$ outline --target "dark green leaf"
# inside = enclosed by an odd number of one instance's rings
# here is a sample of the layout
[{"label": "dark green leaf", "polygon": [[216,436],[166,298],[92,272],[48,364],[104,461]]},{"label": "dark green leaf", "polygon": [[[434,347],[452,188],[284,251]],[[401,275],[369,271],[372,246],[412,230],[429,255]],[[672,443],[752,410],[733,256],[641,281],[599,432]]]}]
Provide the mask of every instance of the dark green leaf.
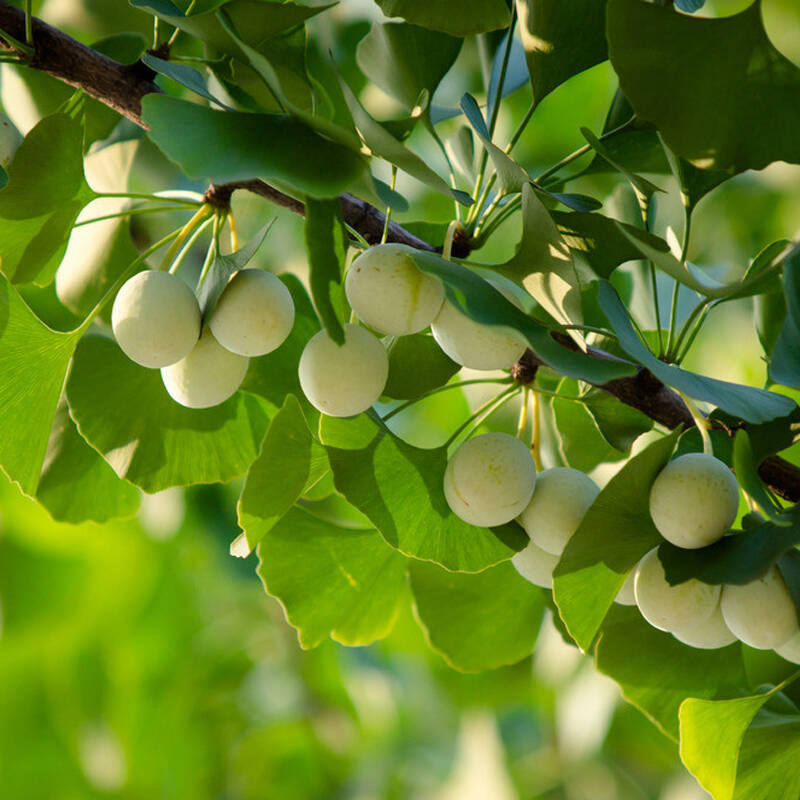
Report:
[{"label": "dark green leaf", "polygon": [[567,544],[561,559],[554,572],[554,597],[561,617],[572,636],[582,649],[588,650],[628,573],[643,556],[660,542],[661,538],[649,515],[649,490],[657,475],[668,461],[680,433],[674,432],[653,443],[627,463],[609,482],[589,509],[579,527]]},{"label": "dark green leaf", "polygon": [[515,663],[529,655],[534,647],[545,607],[543,592],[522,578],[509,563],[500,564],[477,574],[462,574],[449,572],[433,564],[413,561],[408,565],[417,616],[424,629],[429,643],[452,667],[465,672],[476,672]]},{"label": "dark green leaf", "polygon": [[112,519],[131,516],[135,513],[139,505],[140,493],[134,486],[118,477],[102,456],[82,439],[69,415],[66,404],[62,400],[55,416],[36,496],[38,500],[56,520],[76,524],[91,520],[98,523],[104,523]]},{"label": "dark green leaf", "polygon": [[[520,527],[513,523],[494,529],[479,528],[463,522],[450,511],[443,493],[443,478],[447,462],[447,451],[443,447],[425,450],[408,445],[384,429],[376,427],[370,443],[361,449],[344,449],[327,444],[331,436],[323,436],[337,488],[352,504],[368,517],[390,545],[406,555],[419,559],[433,561],[450,570],[475,572],[507,559],[524,546],[526,538]],[[361,443],[368,417],[362,415],[356,418],[336,421],[337,444],[342,444],[342,437],[349,428],[357,431],[357,443]]]},{"label": "dark green leaf", "polygon": [[783,268],[784,297],[786,310],[786,319],[775,343],[769,367],[769,377],[773,382],[788,386],[800,387],[800,247],[795,247],[789,255],[784,259]]},{"label": "dark green leaf", "polygon": [[307,199],[306,206],[305,240],[309,263],[311,292],[318,313],[330,337],[337,343],[344,343],[344,333],[339,315],[342,309],[341,298],[341,283],[348,240],[338,200],[318,201]]},{"label": "dark green leaf", "polygon": [[288,395],[284,404],[271,421],[257,458],[250,467],[237,507],[239,525],[244,532],[249,553],[272,528],[290,509],[301,495],[308,481],[311,463],[311,451],[313,439],[298,401],[293,395]]},{"label": "dark green leaf", "polygon": [[760,2],[754,2],[748,9],[731,17],[708,20],[681,15],[668,7],[632,0],[609,0],[607,32],[610,58],[623,90],[639,118],[656,125],[670,149],[700,168],[740,172],[747,169],[760,169],[774,161],[800,162],[800,144],[795,133],[800,126],[800,70],[772,46],[763,25]]},{"label": "dark green leaf", "polygon": [[426,0],[375,0],[387,17],[401,17],[410,23],[456,36],[462,36],[505,28],[510,24],[510,14],[505,0],[437,0],[433,2]]},{"label": "dark green leaf", "polygon": [[102,53],[125,65],[130,65],[136,63],[147,49],[147,41],[142,34],[133,32],[124,32],[110,35],[95,41],[91,44],[92,49]]},{"label": "dark green leaf", "polygon": [[417,103],[420,93],[425,89],[432,98],[438,84],[453,64],[460,50],[462,41],[447,35],[404,23],[374,23],[369,34],[359,42],[356,56],[359,67],[369,79],[390,95],[400,101],[408,110],[412,110]]},{"label": "dark green leaf", "polygon": [[594,419],[602,435],[611,446],[624,453],[628,453],[636,439],[642,434],[652,429],[654,424],[652,420],[641,412],[622,402],[609,393],[596,389],[590,389],[585,397],[586,407]]},{"label": "dark green leaf", "polygon": [[688,214],[691,214],[696,206],[703,197],[719,185],[733,176],[733,171],[703,170],[699,169],[681,157],[674,154],[667,145],[663,143],[663,149],[670,167],[681,188],[681,197]]},{"label": "dark green leaf", "polygon": [[[556,397],[551,400],[561,451],[566,465],[584,472],[589,472],[601,463],[618,461],[626,455],[609,444],[602,434],[587,406],[583,403]],[[566,397],[576,397],[579,393],[579,386],[576,380],[565,378],[560,382],[557,392]]]},{"label": "dark green leaf", "polygon": [[441,349],[432,337],[424,334],[415,334],[397,338],[388,351],[389,359],[389,375],[383,395],[391,398],[403,400],[416,398],[432,390],[445,385],[455,373],[461,369],[460,365],[450,359]]},{"label": "dark green leaf", "polygon": [[417,266],[425,272],[435,275],[444,282],[449,299],[453,302],[469,317],[484,324],[504,325],[516,329],[526,337],[533,351],[546,363],[564,375],[593,383],[605,383],[617,377],[629,376],[636,372],[632,364],[595,359],[581,352],[568,349],[556,343],[544,326],[523,312],[477,274],[438,256],[409,248],[409,253]]},{"label": "dark green leaf", "polygon": [[679,711],[682,702],[688,698],[713,698],[734,696],[747,685],[740,644],[736,643],[722,649],[704,650],[689,647],[679,642],[669,634],[653,628],[641,616],[636,608],[616,606],[609,615],[596,649],[596,668],[619,683],[626,698],[640,709],[670,737],[677,739],[679,732]]},{"label": "dark green leaf", "polygon": [[70,359],[78,338],[76,334],[58,333],[47,328],[32,312],[5,278],[0,274],[0,408],[0,466],[7,476],[19,485],[24,493],[33,496],[36,492],[54,417]]},{"label": "dark green leaf", "polygon": [[82,339],[76,351],[67,386],[67,395],[71,414],[82,436],[103,455],[118,475],[149,492],[154,492],[173,486],[226,481],[244,474],[256,457],[268,424],[267,403],[241,391],[221,405],[201,410],[184,408],[173,401],[164,389],[159,371],[142,368],[127,358],[114,342],[98,336],[87,336]]},{"label": "dark green leaf", "polygon": [[164,75],[224,109],[233,110],[211,94],[201,73],[189,66],[166,61],[148,53],[143,56],[142,62],[158,73]]},{"label": "dark green leaf", "polygon": [[150,93],[143,100],[143,117],[150,128],[149,136],[164,153],[181,167],[189,177],[221,182],[258,177],[282,182],[314,197],[332,197],[343,191],[364,171],[365,163],[358,153],[321,136],[302,122],[287,115],[215,111],[180,99]]},{"label": "dark green leaf", "polygon": [[745,430],[738,430],[735,436],[733,450],[733,467],[738,483],[743,491],[768,515],[775,510],[774,504],[768,494],[765,486],[758,473],[758,464],[748,435]]},{"label": "dark green leaf", "polygon": [[519,28],[525,50],[533,87],[534,102],[538,104],[550,92],[572,76],[606,59],[605,20],[606,0],[518,0]]},{"label": "dark green leaf", "polygon": [[800,542],[800,520],[795,517],[790,526],[779,526],[771,522],[765,522],[760,526],[726,536],[709,546],[695,550],[687,550],[663,541],[659,548],[659,557],[664,567],[667,580],[673,585],[694,578],[712,584],[743,584],[753,581],[765,574],[773,564]]},{"label": "dark green leaf", "polygon": [[735,384],[692,373],[661,361],[646,349],[634,331],[624,307],[612,286],[603,280],[598,285],[598,300],[625,352],[644,366],[661,381],[696,399],[712,403],[721,409],[744,420],[752,422],[764,422],[791,413],[795,404],[791,399],[765,390]]},{"label": "dark green leaf", "polygon": [[293,509],[264,536],[258,547],[259,564],[258,571],[267,592],[281,602],[289,623],[297,629],[300,643],[304,648],[316,647],[328,636],[341,643],[353,646],[368,644],[388,634],[393,626],[405,583],[406,559],[386,544],[376,531],[341,528],[321,520],[299,509]]},{"label": "dark green leaf", "polygon": [[198,288],[198,301],[204,320],[209,318],[232,275],[245,267],[259,249],[271,228],[274,222],[274,217],[260,229],[244,246],[234,253],[224,255],[216,252],[208,273]]}]

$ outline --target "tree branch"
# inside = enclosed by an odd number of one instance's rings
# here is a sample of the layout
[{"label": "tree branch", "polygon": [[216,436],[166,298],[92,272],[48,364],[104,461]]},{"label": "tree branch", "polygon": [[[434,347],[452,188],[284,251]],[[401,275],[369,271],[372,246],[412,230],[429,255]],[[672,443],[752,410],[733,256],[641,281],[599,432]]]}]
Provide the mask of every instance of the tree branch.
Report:
[{"label": "tree branch", "polygon": [[[82,90],[143,128],[147,127],[141,117],[141,99],[146,94],[160,91],[153,81],[154,74],[143,64],[123,65],[87,47],[38,19],[33,19],[34,54],[27,65]],[[612,381],[598,386],[667,428],[673,429],[681,424],[690,427],[695,423],[678,395],[642,367],[635,376]],[[345,221],[371,244],[380,241],[385,216],[372,205],[349,194],[344,194],[339,197]],[[800,469],[779,457],[773,455],[759,466],[761,477],[780,496],[793,502],[800,501]],[[298,214],[306,212],[302,202],[257,179],[209,187],[208,199],[220,201],[237,189],[246,189]],[[0,28],[22,42],[25,38],[25,13],[0,0]],[[395,223],[389,223],[388,240],[428,251],[438,250]],[[531,370],[544,363],[528,350],[521,361],[521,369]],[[616,358],[601,350],[590,348],[590,355],[603,359]],[[566,347],[573,346],[569,338],[554,334],[557,341]],[[462,255],[469,251],[466,243],[461,242]],[[0,41],[0,49],[11,50],[9,46]]]}]

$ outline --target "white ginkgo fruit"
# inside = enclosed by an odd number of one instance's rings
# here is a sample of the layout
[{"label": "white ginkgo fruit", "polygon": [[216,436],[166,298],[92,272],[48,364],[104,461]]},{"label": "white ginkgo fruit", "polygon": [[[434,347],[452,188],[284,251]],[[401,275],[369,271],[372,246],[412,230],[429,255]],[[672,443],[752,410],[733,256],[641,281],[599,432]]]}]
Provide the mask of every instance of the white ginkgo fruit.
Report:
[{"label": "white ginkgo fruit", "polygon": [[775,648],[775,652],[783,658],[792,663],[800,665],[800,631],[780,646]]},{"label": "white ginkgo fruit", "polygon": [[199,306],[194,294],[184,281],[175,275],[155,270],[148,270],[136,274],[123,285],[117,294],[112,309],[112,328],[118,344],[129,358],[140,365],[151,368],[166,367],[183,359],[197,343],[200,335],[201,317]]},{"label": "white ginkgo fruit", "polygon": [[[482,370],[508,369],[521,358],[527,347],[527,342],[521,334],[504,327],[479,323],[464,314],[446,299],[431,326],[431,332],[441,348],[453,361],[471,369]],[[509,292],[501,291],[510,301],[519,307],[519,302]]]},{"label": "white ginkgo fruit", "polygon": [[373,334],[355,324],[344,324],[345,342],[340,346],[323,330],[314,335],[305,346],[299,362],[299,377],[301,388],[309,402],[323,414],[335,417],[353,416],[367,410],[379,399],[388,379],[388,356],[382,344]]},{"label": "white ginkgo fruit", "polygon": [[288,288],[274,274],[258,269],[242,269],[233,276],[220,296],[208,324],[218,343],[232,352],[244,356],[261,356],[278,348],[290,334],[294,321],[294,304]]},{"label": "white ginkgo fruit", "polygon": [[672,631],[672,635],[679,641],[696,649],[715,649],[724,647],[736,641],[736,637],[730,630],[725,623],[719,604],[708,619],[697,625],[677,629]]},{"label": "white ginkgo fruit", "polygon": [[536,545],[547,552],[560,557],[568,541],[578,528],[587,510],[591,506],[600,490],[591,478],[579,470],[566,467],[546,469],[537,475],[534,492],[530,502],[517,519]]},{"label": "white ginkgo fruit", "polygon": [[736,517],[739,501],[737,482],[731,470],[720,460],[709,454],[689,453],[678,457],[668,463],[655,479],[651,489],[649,502],[650,514],[656,527],[663,537],[676,546],[689,549],[701,548],[717,541],[729,530]]},{"label": "white ginkgo fruit", "polygon": [[618,592],[615,598],[615,602],[622,605],[631,606],[636,606],[636,601],[634,589],[635,569],[628,573],[624,582]]},{"label": "white ginkgo fruit", "polygon": [[634,592],[637,605],[644,618],[654,627],[669,632],[676,630],[692,628],[704,622],[711,616],[719,602],[720,587],[692,579],[673,586],[668,583],[656,548],[643,557],[636,569],[634,580]]},{"label": "white ginkgo fruit", "polygon": [[199,409],[215,406],[225,401],[237,391],[248,370],[249,358],[231,352],[218,343],[210,330],[206,327],[201,337],[189,354],[179,362],[161,369],[162,380],[170,396],[178,403],[188,408]]},{"label": "white ginkgo fruit", "polygon": [[23,136],[6,114],[0,112],[0,164],[4,169],[8,166],[23,140]]},{"label": "white ginkgo fruit", "polygon": [[443,484],[445,496],[449,506],[454,513],[467,523],[483,527],[502,525],[517,517],[530,501],[536,481],[536,466],[530,450],[522,441],[508,434],[493,432],[476,436],[462,443],[449,460],[445,471]]},{"label": "white ginkgo fruit", "polygon": [[356,315],[369,327],[384,334],[398,336],[416,333],[428,327],[439,312],[444,300],[444,287],[438,279],[422,272],[415,264],[412,257],[413,250],[407,246],[399,244],[383,244],[367,250],[351,264],[345,280],[345,290],[348,301]]},{"label": "white ginkgo fruit", "polygon": [[759,649],[774,649],[784,646],[798,631],[798,621],[796,608],[785,582],[777,567],[773,565],[762,577],[743,585],[728,584],[723,588],[721,600],[722,613],[727,626],[737,638],[749,646]]},{"label": "white ginkgo fruit", "polygon": [[516,553],[511,559],[511,563],[519,574],[529,582],[543,588],[551,589],[553,585],[553,572],[560,558],[543,550],[531,541],[524,549]]}]

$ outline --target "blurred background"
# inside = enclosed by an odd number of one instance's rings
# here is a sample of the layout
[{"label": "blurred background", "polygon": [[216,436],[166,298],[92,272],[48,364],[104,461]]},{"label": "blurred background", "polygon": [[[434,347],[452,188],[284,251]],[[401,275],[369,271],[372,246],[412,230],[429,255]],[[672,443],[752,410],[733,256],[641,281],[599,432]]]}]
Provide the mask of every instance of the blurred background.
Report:
[{"label": "blurred background", "polygon": [[[256,559],[232,559],[227,550],[238,533],[234,508],[241,484],[174,490],[144,498],[136,518],[102,525],[62,525],[0,477],[0,798],[13,800],[83,800],[93,798],[203,800],[401,800],[698,800],[706,796],[680,764],[676,745],[622,698],[615,684],[593,670],[591,660],[563,641],[551,622],[545,622],[533,657],[511,667],[477,675],[458,674],[428,648],[407,599],[388,638],[368,648],[345,648],[333,642],[303,652],[278,603],[266,595],[255,573]],[[689,257],[719,277],[741,273],[763,245],[795,233],[800,223],[800,167],[780,164],[731,180],[699,204]],[[583,144],[580,125],[599,133],[616,86],[612,70],[606,63],[577,76],[543,102],[514,154],[534,175]],[[685,364],[718,378],[763,386],[765,369],[749,299],[727,304],[713,313]],[[344,0],[336,8],[309,21],[309,40],[319,52],[331,51],[371,112],[382,120],[402,115],[395,102],[358,75],[354,46],[381,14],[370,0]],[[125,30],[152,37],[152,18],[120,0],[48,0],[33,4],[39,16],[89,44]],[[274,272],[307,275],[300,219],[255,197],[238,194],[233,204],[242,241],[275,216],[275,223],[256,261]],[[128,191],[206,188],[186,181],[144,138],[98,152],[89,183],[109,173]],[[23,133],[72,93],[49,78],[3,66],[0,72],[0,101]],[[439,445],[482,395],[451,390],[397,418],[399,431],[421,445]],[[764,0],[766,26],[785,55],[800,64],[800,14],[792,0]],[[465,90],[483,99],[478,48],[468,41],[435,101],[453,108]],[[453,205],[401,174],[397,184],[412,210],[393,215],[400,222],[448,222]],[[605,213],[624,219],[630,198],[614,175],[584,177],[570,187],[606,200]],[[649,176],[665,190],[655,223],[658,234],[682,227],[677,189],[671,176]],[[144,245],[176,227],[186,213],[133,217],[132,241]],[[41,317],[65,330],[76,321],[48,288],[25,295]],[[519,223],[512,218],[474,259],[491,265],[510,256],[518,239]],[[506,142],[531,101],[527,86],[511,93],[502,106],[497,139]],[[445,173],[440,152],[424,130],[416,130],[408,145]],[[732,14],[748,5],[744,0],[716,1],[703,8],[703,15]],[[555,432],[545,430],[544,466],[558,463],[561,444]],[[643,328],[652,327],[651,308],[633,306]],[[453,119],[439,126],[443,138],[453,135],[463,120]],[[494,428],[513,426],[515,411],[494,418]],[[661,295],[665,317],[671,288],[665,280]],[[595,473],[602,482],[619,462]],[[193,269],[203,262],[198,248]]]}]

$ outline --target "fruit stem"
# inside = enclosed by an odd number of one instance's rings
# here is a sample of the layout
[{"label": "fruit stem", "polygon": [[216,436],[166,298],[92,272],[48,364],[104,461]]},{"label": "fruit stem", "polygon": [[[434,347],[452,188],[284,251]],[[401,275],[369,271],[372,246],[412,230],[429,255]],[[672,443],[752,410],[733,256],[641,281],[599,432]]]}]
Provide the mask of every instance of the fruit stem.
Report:
[{"label": "fruit stem", "polygon": [[447,230],[442,252],[442,257],[446,260],[451,260],[452,249],[455,236],[459,224],[457,220],[452,220],[449,225]]},{"label": "fruit stem", "polygon": [[193,232],[173,261],[169,271],[171,274],[175,274],[178,270],[187,256],[195,242],[204,231],[211,224],[212,220],[208,218],[201,223]]},{"label": "fruit stem", "polygon": [[195,205],[180,205],[157,207],[152,207],[132,209],[128,209],[121,212],[99,216],[77,222],[73,226],[73,228],[111,219],[120,218],[129,216],[153,213],[162,213],[168,211],[182,211],[196,208]]},{"label": "fruit stem", "polygon": [[234,215],[232,211],[228,211],[228,217],[231,251],[235,253],[239,248],[238,234],[235,221]]},{"label": "fruit stem", "polygon": [[539,394],[534,391],[533,396],[532,429],[531,452],[538,472],[542,472],[542,465],[540,451],[541,425],[540,420],[540,407]]},{"label": "fruit stem", "polygon": [[713,447],[710,436],[710,426],[707,419],[690,397],[676,389],[676,393],[681,397],[690,413],[702,439],[703,447],[703,454],[714,456]]},{"label": "fruit stem", "polygon": [[390,411],[380,419],[384,422],[405,410],[409,407],[429,397],[448,390],[469,385],[493,383],[502,384],[508,384],[511,379],[482,379],[471,379],[447,384],[424,393],[418,397],[404,402]]},{"label": "fruit stem", "polygon": [[527,417],[529,397],[529,389],[527,386],[523,386],[522,399],[516,435],[518,439],[522,439],[527,425]]},{"label": "fruit stem", "polygon": [[[387,240],[388,234],[392,211],[391,205],[387,205],[384,221],[383,231],[381,237],[380,244],[385,244]],[[396,181],[398,169],[395,165],[392,165],[390,188],[394,191],[396,185]]]},{"label": "fruit stem", "polygon": [[515,384],[482,405],[471,414],[453,433],[446,442],[444,446],[448,450],[464,431],[471,426],[471,428],[464,438],[468,439],[474,432],[486,419],[514,396],[521,391],[521,387]]},{"label": "fruit stem", "polygon": [[119,275],[81,324],[72,333],[78,336],[82,335],[109,300],[136,270],[136,268],[152,254],[179,235],[180,229],[174,231],[149,247],[135,259],[131,263],[125,271]]},{"label": "fruit stem", "polygon": [[184,242],[191,233],[194,228],[211,214],[212,210],[210,206],[204,204],[177,233],[177,237],[166,253],[158,269],[165,270],[172,261]]}]

